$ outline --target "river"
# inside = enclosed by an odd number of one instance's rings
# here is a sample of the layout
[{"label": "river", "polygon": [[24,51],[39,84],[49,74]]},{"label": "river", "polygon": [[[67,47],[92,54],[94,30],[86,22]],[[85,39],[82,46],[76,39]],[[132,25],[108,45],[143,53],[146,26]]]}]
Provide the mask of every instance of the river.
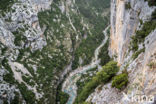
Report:
[{"label": "river", "polygon": [[103,32],[104,36],[104,40],[102,42],[96,49],[94,53],[94,57],[89,65],[86,65],[82,67],[80,67],[76,69],[72,72],[69,74],[69,75],[65,80],[62,87],[62,91],[68,94],[69,96],[69,98],[67,104],[73,104],[74,101],[77,95],[77,88],[76,83],[79,79],[82,74],[86,72],[86,71],[96,67],[97,65],[99,70],[101,68],[100,64],[99,66],[100,60],[98,58],[99,53],[101,48],[104,46],[107,41],[108,38],[107,31],[108,30],[110,26],[108,26]]}]

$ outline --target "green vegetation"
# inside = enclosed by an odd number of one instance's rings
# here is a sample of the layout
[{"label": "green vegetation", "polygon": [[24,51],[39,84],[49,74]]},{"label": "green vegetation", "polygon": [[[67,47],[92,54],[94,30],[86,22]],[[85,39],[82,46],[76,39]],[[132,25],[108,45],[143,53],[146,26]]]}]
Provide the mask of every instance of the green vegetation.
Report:
[{"label": "green vegetation", "polygon": [[130,2],[126,2],[128,3],[125,3],[125,6],[126,10],[131,9],[131,5]]},{"label": "green vegetation", "polygon": [[152,61],[147,65],[151,68],[149,69],[153,69],[156,68],[156,62]]},{"label": "green vegetation", "polygon": [[79,63],[78,62],[79,62],[79,57],[82,56],[83,59],[84,59],[84,62],[83,65],[85,65],[91,62],[90,62],[93,56],[94,56],[94,52],[96,48],[98,47],[98,45],[102,42],[102,39],[103,39],[103,34],[101,33],[102,35],[101,35],[101,38],[99,38],[100,36],[98,38],[100,39],[97,39],[97,37],[98,35],[96,36],[95,34],[94,36],[90,36],[87,39],[84,39],[84,40],[83,39],[80,45],[76,50],[76,52],[75,52],[75,58],[72,65],[72,69],[76,69],[79,66]]},{"label": "green vegetation", "polygon": [[84,104],[91,104],[93,103],[86,102],[81,103]]},{"label": "green vegetation", "polygon": [[[103,12],[105,9],[110,7],[110,0],[98,0],[100,1],[94,0],[75,0],[77,5],[78,5],[80,11],[84,16],[88,18],[93,19],[93,17],[95,17],[93,13],[94,13],[96,9],[97,12]],[[92,10],[94,11],[91,11]]]},{"label": "green vegetation", "polygon": [[142,49],[141,49],[135,52],[132,56],[133,60],[137,58],[140,53],[145,52],[145,48],[144,48]]},{"label": "green vegetation", "polygon": [[155,11],[156,12],[155,10],[152,14],[152,16],[151,20],[144,23],[143,22],[143,26],[141,30],[136,31],[136,35],[131,37],[132,39],[131,44],[130,42],[131,46],[131,50],[135,51],[134,52],[138,50],[138,44],[144,42],[145,38],[156,28],[156,23],[155,18],[156,20],[155,16],[156,18],[155,13],[156,15]]},{"label": "green vegetation", "polygon": [[[22,94],[22,95],[26,101],[27,102],[29,102],[29,104],[33,104],[35,99],[35,97],[34,93],[33,93],[27,89],[27,87],[22,83],[23,84],[18,84],[18,82],[14,79],[13,75],[14,75],[8,63],[8,61],[5,57],[2,61],[2,64],[4,67],[9,73],[5,74],[3,77],[4,81],[8,82],[10,84],[17,84],[19,89],[20,89],[20,90]],[[11,102],[11,104],[18,104],[22,101],[19,99],[19,94],[15,92],[15,97]]]},{"label": "green vegetation", "polygon": [[5,57],[2,61],[2,66],[9,72],[3,76],[3,79],[7,82],[11,84],[17,83],[16,82],[13,76],[14,75],[11,69],[9,63],[8,65],[8,61]]},{"label": "green vegetation", "polygon": [[[94,34],[90,35],[88,33],[88,35],[87,39],[83,39],[78,48],[76,49],[75,53],[74,57],[75,55],[75,60],[74,60],[72,65],[72,69],[76,69],[79,65],[79,58],[81,55],[83,60],[84,58],[84,62],[83,65],[85,65],[89,63],[90,63],[91,60],[94,55],[94,52],[95,50],[100,44],[104,38],[104,36],[102,32],[104,28],[102,27],[106,27],[106,24],[104,24],[96,26],[95,30],[90,31]],[[106,23],[105,21],[104,23]]]},{"label": "green vegetation", "polygon": [[127,72],[123,72],[123,73],[118,75],[114,77],[112,83],[112,87],[114,87],[120,90],[121,90],[125,87],[127,86],[128,82],[128,73]]},{"label": "green vegetation", "polygon": [[115,76],[119,69],[116,62],[112,61],[111,61],[104,66],[103,67],[101,71],[96,74],[96,76],[95,76],[88,82],[87,82],[83,88],[80,93],[77,97],[75,101],[75,104],[78,104],[76,103],[80,104],[86,100],[88,96],[92,93],[97,86],[101,84],[105,84],[111,80],[113,76]]},{"label": "green vegetation", "polygon": [[[15,96],[13,100],[12,100],[10,104],[22,104],[22,98],[21,100],[20,96],[18,92],[15,92]],[[8,104],[8,103],[7,102],[7,104]]]},{"label": "green vegetation", "polygon": [[156,18],[156,8],[152,13],[152,20],[155,20]]},{"label": "green vegetation", "polygon": [[66,104],[67,100],[68,102],[69,95],[61,91],[58,93],[58,98],[60,102],[59,104]]},{"label": "green vegetation", "polygon": [[102,71],[101,71],[97,73],[97,78],[96,76],[97,80],[98,80],[103,83],[105,84],[106,83],[111,80],[112,77],[115,76],[119,69],[117,65],[117,62],[111,61],[104,66],[103,67]]},{"label": "green vegetation", "polygon": [[77,104],[81,103],[86,100],[89,95],[93,92],[96,87],[100,84],[96,78],[95,80],[96,77],[92,79],[93,80],[89,82],[85,85],[80,94],[75,101],[75,104],[76,104],[79,103]]},{"label": "green vegetation", "polygon": [[12,3],[13,5],[16,0],[0,0],[0,11],[7,11],[8,9],[8,11],[11,9]]},{"label": "green vegetation", "polygon": [[68,102],[69,96],[67,93],[62,92],[62,85],[65,79],[66,79],[66,75],[65,74],[64,78],[60,83],[57,88],[57,93],[56,100],[57,104],[66,104],[67,100]]},{"label": "green vegetation", "polygon": [[98,57],[101,59],[100,65],[102,66],[106,64],[106,63],[110,61],[111,58],[110,57],[108,54],[109,40],[107,40],[107,43],[102,47]]},{"label": "green vegetation", "polygon": [[5,81],[11,84],[15,84],[16,82],[13,76],[13,73],[9,73],[11,72],[8,73],[3,76],[4,81]]},{"label": "green vegetation", "polygon": [[[59,80],[59,76],[63,71],[65,66],[69,64],[70,56],[75,56],[75,59],[73,63],[77,63],[74,65],[78,65],[78,60],[81,55],[84,60],[85,64],[89,63],[93,55],[94,57],[94,52],[97,47],[102,41],[105,38],[102,32],[108,24],[109,20],[109,16],[105,17],[100,15],[96,17],[95,12],[100,11],[99,15],[102,14],[104,9],[100,7],[104,4],[108,6],[103,8],[108,8],[110,4],[109,4],[108,0],[102,0],[97,4],[92,2],[93,8],[95,5],[96,9],[92,14],[93,18],[88,15],[84,15],[89,11],[90,13],[95,8],[89,9],[85,8],[88,11],[82,11],[85,9],[78,6],[82,13],[76,13],[69,10],[72,22],[75,27],[77,31],[74,31],[71,26],[68,19],[65,14],[61,13],[59,6],[60,0],[55,0],[51,6],[51,10],[42,11],[38,13],[39,23],[41,28],[46,27],[44,34],[43,34],[46,38],[47,45],[41,50],[32,51],[31,47],[24,47],[19,50],[19,54],[16,62],[22,63],[26,69],[31,73],[32,77],[22,76],[22,79],[29,85],[34,86],[34,83],[38,85],[37,88],[37,93],[43,91],[44,94],[42,99],[36,100],[34,93],[28,89],[23,83],[18,85],[23,98],[26,100],[26,103],[31,104],[37,103],[41,104],[50,103],[56,103],[56,95],[57,91],[56,91]],[[23,34],[29,28],[25,27],[24,28],[20,28],[13,32],[15,39],[14,44],[17,46],[21,46],[21,42],[25,43],[29,42]],[[5,60],[3,60],[3,67],[4,65],[8,71],[9,69],[9,74],[4,75],[4,80],[12,84],[18,82],[14,82],[13,74],[9,67],[9,64],[5,65]],[[73,49],[75,49],[73,53],[68,51],[63,43],[66,42],[64,38],[71,38],[72,44]],[[60,103],[65,103],[69,97],[65,93],[59,92]],[[81,22],[83,17],[84,21],[84,24],[88,24],[89,28],[84,27]],[[77,42],[76,38],[76,34],[79,34],[79,38]],[[5,21],[11,22],[11,18],[9,18]],[[6,53],[4,52],[8,49],[4,48],[2,53]],[[32,65],[37,69],[36,72]],[[67,34],[70,34],[70,36],[66,37]],[[5,8],[11,7],[10,3],[9,6]],[[80,2],[84,5],[82,0]],[[101,3],[106,1],[108,3]],[[15,102],[20,99],[15,100]],[[97,2],[96,0],[93,2]],[[64,27],[62,28],[62,24]],[[87,36],[87,38],[83,37]],[[87,1],[90,2],[90,0]]]},{"label": "green vegetation", "polygon": [[151,6],[156,6],[156,0],[146,0],[144,1],[148,1],[148,5]]},{"label": "green vegetation", "polygon": [[[107,17],[102,15],[105,9],[109,8],[110,4],[110,0],[101,0],[97,2],[97,0],[76,0],[76,4],[78,5],[78,10],[79,8],[80,12],[85,19],[86,22],[87,20],[92,27],[90,28],[91,34],[84,32],[86,33],[81,32],[83,36],[83,34],[85,34],[87,35],[87,39],[83,39],[80,44],[78,48],[76,49],[74,54],[75,58],[72,65],[72,69],[76,69],[79,65],[79,57],[81,57],[82,58],[84,63],[82,64],[84,65],[89,64],[91,60],[94,55],[94,52],[95,50],[100,44],[104,38],[103,32],[102,32],[107,25],[108,25],[109,19],[109,10]],[[98,11],[99,15],[95,15]]]},{"label": "green vegetation", "polygon": [[140,18],[139,20],[141,25],[143,24],[143,22]]},{"label": "green vegetation", "polygon": [[1,49],[1,53],[2,51],[1,55],[4,55],[8,48],[5,46],[2,48]]},{"label": "green vegetation", "polygon": [[19,50],[19,54],[16,60],[16,61],[20,62],[18,61],[21,61],[22,57],[24,56],[26,52],[28,52],[32,53],[29,47],[27,48],[21,49]]},{"label": "green vegetation", "polygon": [[130,44],[131,44],[131,48],[129,48],[135,52],[132,57],[134,59],[136,59],[140,53],[141,53],[145,51],[145,48],[138,50],[139,46],[138,45],[143,42],[144,42],[145,38],[156,28],[156,20],[155,22],[156,17],[155,14],[156,10],[152,13],[152,17],[151,20],[144,23],[143,22],[143,26],[141,30],[136,31],[136,35],[132,36],[131,38],[132,40]]},{"label": "green vegetation", "polygon": [[19,88],[21,93],[23,97],[26,102],[26,103],[30,104],[34,104],[36,102],[35,99],[35,95],[32,91],[28,90],[28,89],[25,85],[24,83],[20,83],[22,84],[18,84],[18,88]]},{"label": "green vegetation", "polygon": [[18,28],[17,30],[13,32],[14,36],[15,36],[14,43],[16,46],[21,46],[21,42],[23,41],[25,43],[27,39],[23,34],[24,34],[25,30],[22,28]]},{"label": "green vegetation", "polygon": [[32,86],[32,88],[35,84],[36,83],[31,80],[32,78],[28,76],[24,76],[23,74],[22,78],[27,84]]},{"label": "green vegetation", "polygon": [[[55,100],[51,98],[55,96],[54,94],[57,93],[52,91],[56,91],[54,90],[55,89],[48,87],[52,85],[52,80],[56,80],[54,76],[55,75],[59,74],[60,72],[61,71],[62,71],[64,67],[63,66],[67,65],[68,62],[67,57],[68,56],[61,56],[61,54],[60,52],[57,56],[53,55],[53,59],[49,58],[47,53],[51,53],[51,55],[53,51],[50,49],[51,45],[52,44],[48,44],[42,51],[36,51],[33,53],[27,58],[23,61],[21,62],[23,63],[25,62],[30,63],[28,62],[27,62],[30,58],[37,62],[38,69],[37,71],[38,75],[34,74],[33,73],[34,77],[35,82],[39,84],[42,83],[43,85],[44,86],[40,87],[45,93],[45,97],[50,99],[48,100],[51,102],[52,102]],[[33,72],[31,68],[25,64],[24,65],[32,74]],[[62,47],[61,51],[64,55],[64,53],[63,53],[65,49],[63,48]],[[43,57],[42,59],[38,60],[37,61],[38,57]],[[54,72],[54,69],[58,71]]]},{"label": "green vegetation", "polygon": [[[39,22],[41,27],[46,26],[46,31],[45,29],[44,36],[46,37],[47,45],[41,50],[31,51],[31,47],[23,47],[25,48],[19,50],[19,55],[16,61],[24,65],[32,75],[33,77],[22,76],[23,80],[27,82],[29,85],[34,86],[34,83],[38,85],[37,90],[40,94],[41,90],[44,94],[43,98],[38,101],[40,104],[49,103],[55,103],[56,101],[57,85],[59,81],[59,77],[58,77],[63,70],[65,66],[69,64],[69,57],[70,53],[67,50],[63,44],[64,38],[67,33],[67,31],[70,32],[70,26],[67,17],[63,14],[61,12],[57,5],[53,3],[52,6],[53,10],[48,10],[41,12],[38,13]],[[29,91],[28,94],[26,93],[24,96],[25,99],[29,99],[27,101],[28,104],[34,104],[36,98],[33,98],[33,93],[31,99],[35,100],[31,101],[29,97],[27,95],[32,94]],[[23,84],[20,90],[24,92],[28,90],[26,89]],[[58,22],[53,21],[53,19],[56,19],[56,16],[62,21]],[[18,29],[18,33],[14,33],[14,35],[19,35],[20,33],[19,31],[24,32],[25,29],[21,30],[19,30]],[[64,94],[62,92],[60,96],[61,98],[65,96],[67,97],[68,96]],[[67,27],[61,29],[60,25],[63,24]],[[35,73],[34,68],[30,65],[35,65],[37,70]],[[58,43],[55,41],[60,41],[60,44],[56,44]],[[61,102],[66,102],[63,98]],[[29,80],[32,79],[31,81]],[[22,95],[24,94],[23,92]]]},{"label": "green vegetation", "polygon": [[106,10],[106,9],[110,7],[110,0],[98,0],[100,1],[94,0],[76,0],[76,4],[77,4],[80,12],[85,18],[89,19],[89,21],[91,24],[95,24],[99,22],[98,18],[99,19],[101,18],[100,14],[98,15],[100,16],[95,15],[96,13],[101,13],[102,15],[102,12]]},{"label": "green vegetation", "polygon": [[[76,84],[78,88],[77,93],[77,97],[75,101],[76,104],[78,99],[78,98],[86,84],[92,80],[93,76],[97,75],[96,74],[97,68],[96,66],[95,68],[93,68],[87,71],[86,73],[81,75],[80,80],[77,81]],[[92,74],[92,76],[89,75]]]}]

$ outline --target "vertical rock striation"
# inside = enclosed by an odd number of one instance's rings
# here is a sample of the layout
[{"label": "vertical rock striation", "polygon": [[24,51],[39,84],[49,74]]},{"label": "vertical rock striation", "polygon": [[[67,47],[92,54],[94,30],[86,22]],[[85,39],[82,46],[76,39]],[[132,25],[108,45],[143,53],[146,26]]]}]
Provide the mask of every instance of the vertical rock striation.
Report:
[{"label": "vertical rock striation", "polygon": [[[154,6],[149,6],[147,1],[141,0],[111,0],[111,27],[109,55],[115,59],[120,67],[120,69],[119,73],[120,73],[125,69],[128,71],[129,75],[129,83],[127,87],[123,90],[122,91],[118,91],[117,89],[111,87],[111,82],[103,86],[102,90],[100,92],[97,87],[95,91],[95,92],[91,94],[87,100],[97,104],[137,104],[135,103],[142,104],[153,103],[154,97],[156,97],[156,29],[152,30],[138,45],[138,50],[143,49],[146,51],[138,53],[135,59],[134,57],[134,53],[136,55],[137,52],[130,49],[131,45],[132,38],[130,37],[135,37],[138,30],[146,31],[147,30],[142,30],[143,25],[148,21],[154,21],[156,20],[151,20],[151,16],[154,11],[156,7]],[[141,97],[145,96],[144,95],[149,99],[143,102]],[[151,22],[151,27],[149,24],[149,28],[153,27]],[[138,98],[138,101],[135,99]]]},{"label": "vertical rock striation", "polygon": [[[130,40],[132,35],[135,35],[135,31],[139,28],[139,20],[143,20],[143,22],[147,21],[151,16],[152,11],[153,13],[154,7],[149,7],[147,2],[144,2],[144,0],[137,0],[139,1],[131,0],[132,1],[124,0],[112,0],[111,3],[111,34],[110,39],[111,37],[110,50],[110,54],[111,56],[115,55],[117,56],[117,60],[119,64],[123,64],[126,54],[126,53],[129,48]],[[127,8],[124,6],[128,3],[130,3],[130,8],[125,9]]]}]

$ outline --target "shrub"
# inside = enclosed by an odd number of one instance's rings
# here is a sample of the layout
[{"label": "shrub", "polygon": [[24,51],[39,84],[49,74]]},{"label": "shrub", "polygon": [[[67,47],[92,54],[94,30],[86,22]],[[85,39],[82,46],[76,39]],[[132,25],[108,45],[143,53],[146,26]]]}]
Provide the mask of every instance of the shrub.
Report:
[{"label": "shrub", "polygon": [[139,20],[141,25],[143,24],[143,20],[139,19],[141,20]]},{"label": "shrub", "polygon": [[4,81],[8,82],[8,83],[12,84],[16,83],[16,82],[13,76],[14,75],[10,66],[8,63],[8,60],[5,58],[4,58],[1,63],[6,70],[10,72],[8,73],[3,76]]},{"label": "shrub", "polygon": [[103,67],[102,71],[98,72],[97,75],[97,79],[101,81],[99,82],[106,83],[117,73],[119,69],[117,65],[117,62],[111,61],[104,66]]},{"label": "shrub", "polygon": [[82,91],[79,96],[77,101],[80,102],[82,102],[86,100],[87,98],[94,90],[99,84],[99,82],[95,76],[92,81],[88,82],[82,90]]},{"label": "shrub", "polygon": [[154,30],[155,30],[156,26],[156,21],[152,19],[155,19],[156,17],[156,10],[152,13],[152,17],[151,20],[144,23],[143,22],[143,26],[141,30],[136,31],[136,35],[131,37],[132,40],[130,44],[131,44],[131,50],[136,51],[138,50],[138,45],[139,43],[144,42],[145,38]]},{"label": "shrub", "polygon": [[145,51],[145,48],[141,49],[135,52],[132,56],[132,58],[133,60],[137,58],[139,54]]},{"label": "shrub", "polygon": [[113,81],[112,82],[112,87],[114,87],[120,90],[125,87],[128,83],[128,74],[127,73],[124,73],[120,74],[114,77]]},{"label": "shrub", "polygon": [[111,61],[104,66],[103,67],[101,71],[96,74],[97,75],[93,77],[92,80],[89,81],[83,88],[79,95],[79,97],[78,95],[75,101],[75,104],[82,104],[94,90],[98,85],[108,83],[106,82],[110,81],[113,76],[115,76],[119,69],[117,65],[117,62]]},{"label": "shrub", "polygon": [[156,0],[146,0],[144,1],[148,1],[148,5],[151,6],[156,6]]},{"label": "shrub", "polygon": [[131,9],[130,1],[129,3],[128,1],[125,5],[126,10]]},{"label": "shrub", "polygon": [[[20,96],[18,92],[14,92],[15,95],[13,101],[12,99],[10,104],[22,104],[22,98],[21,100]],[[8,104],[7,102],[6,104]],[[4,102],[4,104],[5,104],[5,103]]]},{"label": "shrub", "polygon": [[131,46],[131,50],[136,51],[138,50],[138,41],[136,37],[137,36],[132,36],[131,38],[132,40],[130,44]]},{"label": "shrub", "polygon": [[1,55],[4,55],[8,48],[6,47],[5,47],[1,49],[1,53],[2,51]]},{"label": "shrub", "polygon": [[16,82],[16,80],[14,78],[13,73],[8,73],[3,76],[3,80],[11,84],[15,84]]},{"label": "shrub", "polygon": [[110,39],[108,39],[106,44],[102,47],[100,52],[98,56],[101,60],[100,63],[101,66],[105,65],[106,63],[110,61],[111,58],[110,57],[108,54],[109,40]]},{"label": "shrub", "polygon": [[18,28],[16,31],[12,32],[15,37],[14,42],[14,43],[16,46],[20,46],[22,41],[25,43],[27,39],[26,36],[23,35],[25,31],[25,29],[23,28]]},{"label": "shrub", "polygon": [[156,9],[152,12],[152,17],[151,15],[152,20],[156,19]]},{"label": "shrub", "polygon": [[64,104],[68,101],[69,95],[61,91],[59,91],[58,98],[60,99],[60,103],[58,104]]},{"label": "shrub", "polygon": [[22,84],[18,84],[18,86],[23,97],[26,102],[26,103],[30,104],[34,104],[35,102],[35,94],[30,90],[26,87],[24,83],[20,83]]},{"label": "shrub", "polygon": [[0,0],[0,10],[5,11],[10,9],[12,5],[15,1],[16,0]]},{"label": "shrub", "polygon": [[148,65],[150,68],[151,69],[152,69],[156,68],[156,62],[151,61]]}]

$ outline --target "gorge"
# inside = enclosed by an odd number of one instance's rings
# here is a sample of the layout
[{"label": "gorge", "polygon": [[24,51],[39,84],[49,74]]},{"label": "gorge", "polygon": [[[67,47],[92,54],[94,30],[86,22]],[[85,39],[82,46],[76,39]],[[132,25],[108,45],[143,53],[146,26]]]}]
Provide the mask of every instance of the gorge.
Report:
[{"label": "gorge", "polygon": [[0,104],[155,104],[156,102],[156,31],[156,0],[0,0],[0,80]]}]

